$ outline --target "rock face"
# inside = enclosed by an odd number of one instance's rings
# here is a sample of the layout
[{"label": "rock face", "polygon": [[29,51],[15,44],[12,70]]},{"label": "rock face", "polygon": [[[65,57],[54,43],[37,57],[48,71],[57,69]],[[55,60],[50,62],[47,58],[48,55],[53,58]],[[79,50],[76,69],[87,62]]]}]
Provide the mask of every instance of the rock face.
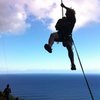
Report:
[{"label": "rock face", "polygon": [[[6,100],[6,98],[3,93],[4,92],[0,91],[0,100]],[[11,95],[10,94],[10,98],[9,96],[10,100],[15,100],[15,97]]]}]

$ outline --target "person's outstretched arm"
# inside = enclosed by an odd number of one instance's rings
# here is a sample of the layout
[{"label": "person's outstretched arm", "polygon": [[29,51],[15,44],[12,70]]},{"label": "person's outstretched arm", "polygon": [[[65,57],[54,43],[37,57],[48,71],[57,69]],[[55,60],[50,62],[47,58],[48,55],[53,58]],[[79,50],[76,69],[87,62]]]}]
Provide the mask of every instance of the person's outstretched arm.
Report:
[{"label": "person's outstretched arm", "polygon": [[68,12],[71,14],[75,15],[75,10],[71,8],[67,7],[62,3],[61,2],[61,7],[65,8],[67,11]]},{"label": "person's outstretched arm", "polygon": [[62,3],[61,3],[61,7],[65,8],[66,9],[70,9],[67,7]]}]

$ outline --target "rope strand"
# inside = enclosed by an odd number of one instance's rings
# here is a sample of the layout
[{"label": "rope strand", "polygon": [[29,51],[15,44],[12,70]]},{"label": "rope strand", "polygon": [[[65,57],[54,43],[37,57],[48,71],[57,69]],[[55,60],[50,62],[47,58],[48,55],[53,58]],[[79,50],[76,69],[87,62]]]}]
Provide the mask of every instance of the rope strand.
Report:
[{"label": "rope strand", "polygon": [[[64,15],[63,6],[62,9],[62,18]],[[61,0],[61,3],[63,3],[63,0]]]},{"label": "rope strand", "polygon": [[77,56],[82,70],[84,78],[86,82],[90,95],[92,100],[94,100],[94,99],[91,89],[89,85],[89,83],[86,76],[81,62],[77,49],[75,44],[73,40],[73,43]]}]

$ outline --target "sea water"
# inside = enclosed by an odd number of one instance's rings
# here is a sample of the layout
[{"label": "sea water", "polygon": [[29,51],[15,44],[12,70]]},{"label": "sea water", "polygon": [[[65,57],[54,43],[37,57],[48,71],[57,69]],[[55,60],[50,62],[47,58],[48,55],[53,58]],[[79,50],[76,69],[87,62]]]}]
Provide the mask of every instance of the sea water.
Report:
[{"label": "sea water", "polygon": [[[92,100],[88,89],[85,81],[83,75],[79,74],[78,75],[62,74],[20,74],[16,75],[12,74],[13,75],[0,75],[0,90],[2,90],[7,86],[5,85],[9,83],[10,87],[11,87],[12,93],[14,96],[18,96],[21,100]],[[100,75],[86,75],[87,78],[93,95],[94,96],[94,100],[100,100]]]}]

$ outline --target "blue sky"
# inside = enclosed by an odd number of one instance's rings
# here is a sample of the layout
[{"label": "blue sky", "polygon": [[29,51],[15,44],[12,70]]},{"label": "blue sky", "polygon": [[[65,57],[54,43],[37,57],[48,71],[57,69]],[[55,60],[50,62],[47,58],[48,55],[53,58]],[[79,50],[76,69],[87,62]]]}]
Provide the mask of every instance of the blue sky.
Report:
[{"label": "blue sky", "polygon": [[[70,62],[68,57],[66,48],[63,47],[61,43],[57,44],[56,42],[53,46],[53,52],[54,53],[50,54],[44,50],[44,44],[47,43],[49,37],[51,33],[55,31],[54,27],[58,19],[61,18],[61,12],[60,1],[54,0],[48,1],[50,0],[30,0],[30,2],[26,0],[22,0],[22,1],[18,0],[12,1],[14,0],[10,0],[10,2],[6,3],[6,0],[1,0],[0,3],[1,12],[0,19],[0,69],[0,73],[40,73],[38,72],[45,73],[81,73],[80,65],[79,64],[74,47],[73,48],[75,58],[75,62],[77,69],[77,71],[72,72],[70,69]],[[73,38],[80,56],[84,69],[87,73],[99,73],[100,69],[100,39],[100,12],[98,9],[100,2],[99,0],[83,0],[83,2],[78,1],[80,0],[75,0],[70,2],[66,0],[64,2],[67,7],[67,5],[71,7],[72,7],[76,10],[76,14],[77,22],[73,32]],[[80,9],[79,10],[78,5],[80,5]],[[44,2],[46,2],[46,6],[45,4]]]}]

